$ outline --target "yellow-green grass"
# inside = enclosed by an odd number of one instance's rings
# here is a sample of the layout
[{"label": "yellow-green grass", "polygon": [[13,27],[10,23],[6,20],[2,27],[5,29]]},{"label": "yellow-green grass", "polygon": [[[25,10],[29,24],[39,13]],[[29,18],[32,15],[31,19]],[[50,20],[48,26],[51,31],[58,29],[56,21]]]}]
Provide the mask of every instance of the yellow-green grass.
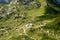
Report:
[{"label": "yellow-green grass", "polygon": [[[56,25],[58,25],[56,24],[57,22],[56,22],[56,19],[58,21],[60,17],[59,13],[56,17],[54,17],[51,19],[50,16],[48,16],[45,14],[45,11],[48,14],[46,11],[47,8],[46,8],[46,4],[43,4],[46,3],[46,0],[37,0],[41,2],[41,7],[39,8],[38,9],[36,8],[36,9],[32,9],[32,10],[22,10],[22,11],[26,11],[27,12],[27,16],[29,17],[27,19],[22,20],[22,18],[14,19],[14,16],[11,17],[10,19],[7,20],[7,21],[1,21],[0,24],[3,24],[3,26],[11,27],[14,26],[14,28],[12,30],[9,31],[10,34],[8,36],[2,36],[2,38],[0,38],[0,40],[24,40],[23,38],[25,38],[25,40],[56,40],[57,39],[58,40],[60,35],[60,33],[57,32],[55,30],[56,30],[56,28],[58,28],[59,26],[58,26],[55,28]],[[24,34],[24,28],[26,24],[30,23],[31,22],[34,26],[32,26],[32,31],[31,31],[31,28],[27,29],[27,31],[26,31],[27,35],[26,34]],[[43,17],[41,18],[43,23],[44,23],[42,24],[43,26],[40,25],[36,21],[38,19],[40,23],[40,18],[37,18],[38,16],[40,17],[46,15],[47,17],[45,17],[44,18]],[[44,25],[45,22],[47,23]],[[17,13],[19,13],[18,11]],[[21,25],[20,23],[22,23]],[[19,30],[19,32],[17,30]],[[45,19],[47,19],[45,20]],[[23,22],[23,21],[25,21]],[[46,27],[46,26],[48,26]],[[47,27],[49,27],[47,28]],[[50,28],[48,29],[48,28]],[[16,29],[18,29],[16,30]],[[48,32],[48,31],[50,31]],[[21,35],[20,34],[21,33]],[[36,19],[35,19],[36,18]],[[49,18],[49,19],[48,19]],[[51,26],[51,27],[50,26]],[[53,28],[54,27],[54,28]],[[54,28],[55,28],[55,29]],[[8,31],[8,30],[7,30]],[[57,38],[58,37],[58,38]]]}]

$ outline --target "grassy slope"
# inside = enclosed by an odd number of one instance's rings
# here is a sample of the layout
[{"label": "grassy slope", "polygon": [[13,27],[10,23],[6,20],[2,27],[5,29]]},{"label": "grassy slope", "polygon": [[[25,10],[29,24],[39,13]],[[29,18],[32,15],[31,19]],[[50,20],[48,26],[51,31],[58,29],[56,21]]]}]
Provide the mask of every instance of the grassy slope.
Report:
[{"label": "grassy slope", "polygon": [[[26,10],[26,11],[28,14],[27,14],[28,15],[28,18],[26,19],[26,21],[25,20],[17,19],[15,20],[13,19],[15,17],[11,16],[11,18],[7,22],[1,21],[0,24],[2,24],[3,26],[8,26],[9,27],[10,26],[11,27],[11,26],[14,26],[14,28],[11,31],[10,30],[8,36],[2,36],[2,37],[0,37],[0,40],[24,40],[25,39],[25,40],[59,40],[60,38],[59,37],[60,37],[60,33],[58,31],[60,30],[58,30],[60,26],[57,24],[57,22],[60,22],[59,20],[60,20],[59,18],[60,18],[59,14],[56,15],[56,14],[54,14],[55,12],[53,12],[51,13],[51,12],[49,12],[48,8],[46,7],[46,1],[45,0],[39,0],[41,2],[41,7],[39,9]],[[32,22],[34,25],[32,29],[27,29],[26,33],[27,33],[27,35],[25,35],[23,30],[24,30],[24,26],[25,26],[25,24],[27,24],[27,23]],[[42,21],[43,23],[40,25],[37,23],[37,20],[39,22]],[[22,24],[20,25],[20,21]],[[23,21],[25,21],[24,24]],[[41,25],[43,25],[42,27]],[[29,20],[27,21],[27,20]],[[16,29],[17,28],[17,30]],[[19,30],[17,31],[17,30]],[[20,34],[22,34],[20,35]]]}]

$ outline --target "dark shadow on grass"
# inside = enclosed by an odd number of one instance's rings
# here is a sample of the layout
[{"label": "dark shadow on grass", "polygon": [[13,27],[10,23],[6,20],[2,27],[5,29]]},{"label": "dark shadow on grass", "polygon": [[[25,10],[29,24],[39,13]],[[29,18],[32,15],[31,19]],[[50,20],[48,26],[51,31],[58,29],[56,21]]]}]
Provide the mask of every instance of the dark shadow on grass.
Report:
[{"label": "dark shadow on grass", "polygon": [[47,8],[46,6],[46,10],[44,14],[45,15],[35,17],[38,19],[35,21],[39,21],[47,20],[51,19],[49,20],[56,18],[58,12],[55,10],[51,8]]},{"label": "dark shadow on grass", "polygon": [[[37,22],[47,20],[51,20],[57,17],[58,13],[57,11],[51,8],[46,8],[46,13],[45,11],[44,15],[35,17],[37,18],[36,21]],[[59,31],[60,34],[60,22],[55,20],[54,22],[50,23],[45,26],[41,27],[44,29],[48,29],[49,30],[50,29],[55,31],[55,32]]]},{"label": "dark shadow on grass", "polygon": [[55,38],[51,37],[50,37],[45,33],[44,32],[42,39],[43,40],[57,40]]},{"label": "dark shadow on grass", "polygon": [[54,22],[47,24],[46,25],[41,27],[41,28],[50,30],[54,30],[56,33],[60,33],[60,22],[58,21],[56,22],[55,20]]}]

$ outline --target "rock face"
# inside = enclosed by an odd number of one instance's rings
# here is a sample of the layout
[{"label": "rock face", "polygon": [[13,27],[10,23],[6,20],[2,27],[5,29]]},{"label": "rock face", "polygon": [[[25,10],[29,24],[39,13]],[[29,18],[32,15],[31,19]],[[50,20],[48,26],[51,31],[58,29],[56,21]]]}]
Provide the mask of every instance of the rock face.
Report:
[{"label": "rock face", "polygon": [[60,12],[60,0],[47,0],[47,6],[48,6],[58,12]]},{"label": "rock face", "polygon": [[12,1],[10,0],[0,0],[0,3],[10,3]]},{"label": "rock face", "polygon": [[27,4],[35,0],[18,0],[18,2],[21,2]]},{"label": "rock face", "polygon": [[18,1],[28,2],[35,1],[33,0],[20,0]]},{"label": "rock face", "polygon": [[56,4],[60,6],[60,0],[56,0]]}]

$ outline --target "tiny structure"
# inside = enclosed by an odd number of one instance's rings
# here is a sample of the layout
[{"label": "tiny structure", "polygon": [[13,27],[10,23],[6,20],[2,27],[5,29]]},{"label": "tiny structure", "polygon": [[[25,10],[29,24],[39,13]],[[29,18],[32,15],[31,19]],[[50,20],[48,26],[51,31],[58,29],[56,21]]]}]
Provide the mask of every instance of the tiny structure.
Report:
[{"label": "tiny structure", "polygon": [[34,25],[31,23],[27,24],[26,23],[26,27],[30,28]]}]

